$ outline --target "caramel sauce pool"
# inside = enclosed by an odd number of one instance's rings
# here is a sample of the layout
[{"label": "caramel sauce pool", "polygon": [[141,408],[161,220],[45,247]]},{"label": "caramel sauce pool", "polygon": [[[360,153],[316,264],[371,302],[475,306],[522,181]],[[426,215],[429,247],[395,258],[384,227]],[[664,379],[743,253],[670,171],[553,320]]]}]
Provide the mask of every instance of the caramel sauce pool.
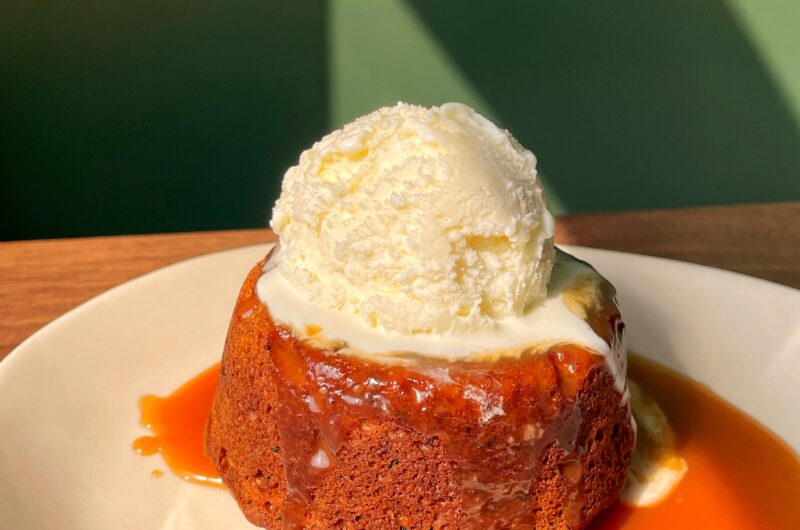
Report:
[{"label": "caramel sauce pool", "polygon": [[[668,417],[676,435],[679,454],[688,462],[689,472],[665,502],[649,508],[630,508],[617,501],[587,528],[591,530],[646,530],[708,528],[738,530],[787,530],[798,528],[800,515],[800,458],[784,443],[756,422],[721,399],[705,387],[666,368],[635,355],[629,355],[628,375],[656,400]],[[222,487],[220,478],[203,449],[205,426],[218,380],[219,364],[209,368],[166,397],[146,396],[140,400],[141,422],[153,434],[136,439],[133,448],[144,456],[161,453],[169,468],[180,477],[199,484]],[[152,476],[160,476],[157,469]]]},{"label": "caramel sauce pool", "polygon": [[800,528],[800,458],[783,442],[758,423],[711,392],[707,387],[637,355],[629,355],[628,376],[639,384],[659,405],[667,416],[676,436],[678,453],[687,461],[689,469],[683,480],[665,501],[653,507],[632,509],[617,503],[589,527],[593,530],[610,530],[620,528],[627,530],[693,529],[698,528],[744,530],[790,530]]},{"label": "caramel sauce pool", "polygon": [[[204,452],[204,436],[206,424],[219,377],[219,365],[217,364],[199,374],[165,398],[147,394],[139,400],[140,414],[140,423],[153,433],[139,438],[132,443],[134,450],[144,456],[161,453],[169,469],[180,477],[191,482],[222,488],[223,484],[215,468]],[[162,474],[161,470],[155,469],[151,474],[158,479]]]}]

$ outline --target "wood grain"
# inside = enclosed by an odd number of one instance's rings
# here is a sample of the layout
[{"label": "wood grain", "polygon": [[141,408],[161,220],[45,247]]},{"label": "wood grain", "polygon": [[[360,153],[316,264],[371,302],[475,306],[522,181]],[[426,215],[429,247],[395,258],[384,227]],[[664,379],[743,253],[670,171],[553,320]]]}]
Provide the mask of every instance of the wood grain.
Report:
[{"label": "wood grain", "polygon": [[[0,243],[0,359],[34,331],[66,311],[115,285],[165,265],[206,253],[274,240],[274,235],[266,229],[30,241]],[[800,288],[800,202],[788,203],[573,215],[558,218],[558,242],[639,253],[684,260],[739,272]]]},{"label": "wood grain", "polygon": [[266,229],[130,236],[63,239],[0,243],[0,359],[4,358],[15,346],[46,323],[86,300],[118,284],[169,264],[202,254],[275,240],[272,232]]},{"label": "wood grain", "polygon": [[559,218],[557,241],[581,245],[657,256],[686,261],[734,271],[794,287],[800,289],[800,202],[746,205],[574,215]]}]

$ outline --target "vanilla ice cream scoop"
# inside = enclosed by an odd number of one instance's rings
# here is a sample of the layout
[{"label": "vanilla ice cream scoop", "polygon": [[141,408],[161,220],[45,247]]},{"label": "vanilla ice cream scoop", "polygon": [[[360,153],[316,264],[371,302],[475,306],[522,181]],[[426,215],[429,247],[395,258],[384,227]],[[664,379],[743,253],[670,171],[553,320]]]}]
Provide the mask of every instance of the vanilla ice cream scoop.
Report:
[{"label": "vanilla ice cream scoop", "polygon": [[536,170],[536,158],[509,134],[465,105],[450,103],[430,109],[402,103],[366,115],[329,134],[302,153],[298,164],[287,171],[270,224],[281,240],[276,266],[297,292],[314,304],[358,315],[371,327],[408,334],[460,332],[493,326],[503,318],[523,315],[544,298],[554,256],[554,220],[548,211]]}]

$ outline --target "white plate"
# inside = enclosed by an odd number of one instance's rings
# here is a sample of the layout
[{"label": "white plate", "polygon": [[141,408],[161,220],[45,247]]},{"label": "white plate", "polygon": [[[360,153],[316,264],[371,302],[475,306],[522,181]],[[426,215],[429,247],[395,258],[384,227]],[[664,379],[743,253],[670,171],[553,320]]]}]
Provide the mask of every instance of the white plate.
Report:
[{"label": "white plate", "polygon": [[[148,393],[166,394],[219,358],[234,300],[247,271],[265,254],[268,246],[254,246],[200,257],[161,269],[112,289],[59,318],[24,342],[0,366],[0,520],[5,528],[77,530],[109,529],[250,528],[227,492],[189,484],[167,473],[160,480],[150,477],[151,469],[163,466],[158,457],[142,458],[131,450],[132,440],[145,433],[138,423],[137,398]],[[710,385],[713,390],[765,424],[800,452],[800,423],[796,409],[800,399],[800,291],[729,272],[662,259],[584,248],[569,248],[576,255],[591,262],[618,287],[632,349]]]}]

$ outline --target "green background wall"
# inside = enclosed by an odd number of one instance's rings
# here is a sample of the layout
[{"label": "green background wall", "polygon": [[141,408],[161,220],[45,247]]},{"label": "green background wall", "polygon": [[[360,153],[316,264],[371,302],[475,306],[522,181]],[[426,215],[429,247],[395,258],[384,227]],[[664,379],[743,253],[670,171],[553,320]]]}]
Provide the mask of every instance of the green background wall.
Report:
[{"label": "green background wall", "polygon": [[327,125],[326,5],[323,1],[269,2],[255,0],[197,1],[86,0],[73,2],[42,0],[12,0],[0,7],[0,228],[4,239],[265,226],[269,203],[278,192],[281,173],[297,158],[298,150],[325,132]]},{"label": "green background wall", "polygon": [[374,108],[400,100],[424,104],[464,100],[508,129],[537,154],[553,207],[559,212],[607,210],[800,199],[800,36],[800,3],[793,0],[679,0],[578,2],[373,0],[172,2],[87,0],[69,3],[14,0],[0,6],[0,238],[8,239],[264,226],[284,172],[302,149],[328,130]]}]

